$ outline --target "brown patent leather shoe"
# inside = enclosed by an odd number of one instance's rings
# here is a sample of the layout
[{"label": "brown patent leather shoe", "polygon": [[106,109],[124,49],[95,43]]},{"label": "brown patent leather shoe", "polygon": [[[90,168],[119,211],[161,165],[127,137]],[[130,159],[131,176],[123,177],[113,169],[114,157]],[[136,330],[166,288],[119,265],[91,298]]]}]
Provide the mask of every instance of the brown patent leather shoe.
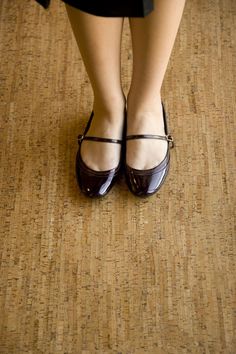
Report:
[{"label": "brown patent leather shoe", "polygon": [[77,152],[76,159],[76,176],[78,184],[82,192],[86,195],[90,197],[101,197],[106,195],[110,190],[116,181],[120,172],[122,163],[122,158],[117,167],[110,170],[102,171],[96,171],[88,167],[83,161],[81,155],[81,145],[83,140],[87,140],[103,142],[114,143],[122,144],[121,155],[123,155],[123,147],[122,140],[97,137],[93,136],[85,136],[90,127],[94,113],[92,110],[89,120],[85,129],[84,134],[78,136],[78,140],[79,148]]},{"label": "brown patent leather shoe", "polygon": [[159,139],[166,140],[168,143],[167,151],[166,155],[162,161],[158,165],[153,168],[145,170],[141,170],[132,168],[125,163],[125,173],[127,184],[131,192],[135,195],[141,197],[145,197],[150,196],[157,192],[160,188],[164,182],[169,170],[170,162],[170,148],[174,148],[174,143],[173,138],[168,132],[166,115],[163,102],[162,103],[165,134],[164,136],[159,135],[146,134],[132,135],[126,136],[126,140],[135,139]]}]

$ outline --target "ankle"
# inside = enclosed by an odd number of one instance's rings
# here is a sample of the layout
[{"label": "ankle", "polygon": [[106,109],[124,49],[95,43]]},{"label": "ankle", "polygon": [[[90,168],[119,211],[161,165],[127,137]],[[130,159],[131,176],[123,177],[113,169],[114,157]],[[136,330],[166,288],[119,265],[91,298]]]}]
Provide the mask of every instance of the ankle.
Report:
[{"label": "ankle", "polygon": [[151,102],[148,104],[144,103],[136,106],[135,108],[128,106],[127,109],[127,134],[155,134],[163,134],[164,130],[163,111],[161,101],[161,97],[158,103],[158,98],[155,102]]},{"label": "ankle", "polygon": [[149,115],[153,114],[158,115],[162,113],[162,104],[161,106],[162,101],[161,96],[162,95],[158,94],[154,96],[156,97],[147,97],[139,99],[137,97],[134,101],[134,99],[130,97],[127,97],[127,113],[128,117],[131,116],[135,116],[144,115],[148,114]]},{"label": "ankle", "polygon": [[123,114],[126,107],[126,99],[124,95],[122,96],[113,96],[108,99],[107,97],[106,100],[105,100],[94,98],[94,102],[93,107],[94,113],[95,113],[108,119],[109,120],[117,119],[118,116]]}]

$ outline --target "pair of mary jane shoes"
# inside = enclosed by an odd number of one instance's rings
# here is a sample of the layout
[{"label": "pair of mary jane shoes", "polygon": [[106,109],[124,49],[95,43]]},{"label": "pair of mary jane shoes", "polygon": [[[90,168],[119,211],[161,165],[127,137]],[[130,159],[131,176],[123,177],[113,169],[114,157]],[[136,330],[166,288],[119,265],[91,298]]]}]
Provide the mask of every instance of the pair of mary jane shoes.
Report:
[{"label": "pair of mary jane shoes", "polygon": [[[83,134],[78,136],[79,149],[78,149],[76,157],[76,176],[79,187],[84,194],[90,197],[101,197],[106,195],[110,190],[117,180],[123,168],[124,167],[125,178],[130,191],[135,195],[141,197],[147,197],[157,192],[164,182],[169,170],[170,162],[170,148],[174,148],[174,142],[172,137],[168,131],[166,115],[163,102],[162,103],[165,135],[142,134],[126,136],[126,110],[125,113],[125,121],[123,135],[123,139],[114,139],[98,137],[86,135],[90,127],[94,114],[93,110]],[[125,157],[126,144],[123,143],[132,139],[160,139],[168,141],[167,151],[165,157],[158,165],[153,168],[145,170],[134,169],[127,165]],[[122,145],[120,159],[118,166],[110,170],[102,171],[96,171],[88,167],[83,161],[81,155],[81,145],[83,140],[87,140],[101,142],[121,144]],[[124,166],[122,162],[124,159]]]}]

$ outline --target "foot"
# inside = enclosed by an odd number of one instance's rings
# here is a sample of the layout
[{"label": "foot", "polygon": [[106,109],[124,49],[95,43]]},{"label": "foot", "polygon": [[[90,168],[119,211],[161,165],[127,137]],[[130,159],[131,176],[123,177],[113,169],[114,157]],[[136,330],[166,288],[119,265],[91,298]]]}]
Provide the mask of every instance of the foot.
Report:
[{"label": "foot", "polygon": [[[136,106],[135,110],[129,110],[129,101],[127,105],[127,135],[140,134],[150,134],[165,135],[163,115],[161,100],[161,96],[159,94],[155,102],[149,103],[145,105],[143,103],[142,107]],[[154,168],[163,160],[167,152],[168,142],[164,140],[156,139],[136,139],[132,140],[127,140],[126,144],[126,164],[132,168],[143,170]]]},{"label": "foot", "polygon": [[[101,137],[106,138],[122,139],[123,135],[124,113],[126,102],[125,98],[116,103],[112,104],[112,106],[108,109],[102,109],[94,104],[93,110],[94,114],[91,125],[86,135]],[[91,141],[83,140],[81,147],[81,156],[84,163],[90,168],[96,171],[104,171],[112,169],[117,167],[120,161],[121,145],[122,144]]]}]

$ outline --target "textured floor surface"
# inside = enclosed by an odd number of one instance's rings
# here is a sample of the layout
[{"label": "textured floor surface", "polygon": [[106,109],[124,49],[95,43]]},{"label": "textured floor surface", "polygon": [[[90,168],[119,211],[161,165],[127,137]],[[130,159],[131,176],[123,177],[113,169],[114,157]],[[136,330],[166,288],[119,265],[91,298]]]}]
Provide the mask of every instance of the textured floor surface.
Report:
[{"label": "textured floor surface", "polygon": [[[74,166],[77,143],[77,134],[83,130],[90,113],[93,100],[91,87],[66,14],[65,4],[55,0],[47,11],[31,0],[0,0],[0,100],[1,104],[0,141],[0,224],[1,228],[0,245],[0,354],[105,354],[110,353],[129,354],[236,353],[236,290],[235,286],[236,260],[234,209],[236,185],[235,181],[236,51],[236,2],[232,0],[192,0],[187,2],[162,89],[162,97],[166,107],[170,130],[175,140],[175,148],[171,150],[171,165],[168,177],[158,194],[143,201],[131,195],[122,177],[105,199],[89,200],[81,194],[76,184]],[[129,87],[132,68],[132,54],[128,21],[126,17],[122,45],[122,77],[125,93]]]}]

